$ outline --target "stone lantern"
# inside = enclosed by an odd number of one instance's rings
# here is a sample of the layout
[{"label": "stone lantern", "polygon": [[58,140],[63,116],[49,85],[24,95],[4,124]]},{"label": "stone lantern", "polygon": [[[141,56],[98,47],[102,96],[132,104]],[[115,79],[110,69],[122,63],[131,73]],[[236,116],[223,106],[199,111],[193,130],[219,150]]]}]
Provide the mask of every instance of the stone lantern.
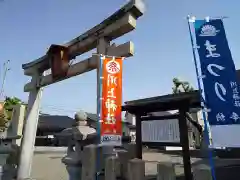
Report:
[{"label": "stone lantern", "polygon": [[87,115],[84,111],[80,111],[75,114],[75,124],[74,122],[72,129],[71,127],[72,132],[70,136],[67,154],[62,160],[62,161],[66,166],[66,168],[69,174],[69,180],[77,180],[81,179],[82,160],[83,154],[83,147],[94,142],[95,139],[97,138],[95,129],[88,126],[87,125]]}]

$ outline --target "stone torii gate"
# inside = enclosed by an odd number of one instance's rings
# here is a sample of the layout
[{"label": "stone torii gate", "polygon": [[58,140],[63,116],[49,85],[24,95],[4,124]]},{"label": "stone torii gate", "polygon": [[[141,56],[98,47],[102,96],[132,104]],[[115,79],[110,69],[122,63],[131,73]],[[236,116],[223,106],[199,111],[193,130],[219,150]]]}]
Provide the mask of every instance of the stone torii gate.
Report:
[{"label": "stone torii gate", "polygon": [[[18,170],[18,179],[30,178],[32,160],[34,151],[34,146],[39,115],[40,99],[41,101],[43,87],[74,76],[86,73],[86,72],[97,69],[97,79],[99,79],[98,75],[99,65],[99,57],[95,55],[72,65],[69,61],[82,54],[96,48],[97,50],[97,54],[101,54],[113,56],[128,57],[133,56],[134,46],[132,42],[130,41],[120,45],[111,45],[111,41],[130,32],[136,28],[136,22],[139,17],[143,15],[145,7],[141,0],[132,0],[120,9],[101,23],[74,39],[62,46],[56,45],[51,46],[48,53],[42,57],[36,60],[26,64],[23,64],[24,74],[31,77],[31,81],[24,86],[24,92],[29,92],[28,107],[24,130],[24,134],[21,146],[21,151]],[[51,68],[52,73],[47,75],[44,73]],[[100,89],[98,85],[96,89]],[[96,97],[100,97],[98,93]]]}]

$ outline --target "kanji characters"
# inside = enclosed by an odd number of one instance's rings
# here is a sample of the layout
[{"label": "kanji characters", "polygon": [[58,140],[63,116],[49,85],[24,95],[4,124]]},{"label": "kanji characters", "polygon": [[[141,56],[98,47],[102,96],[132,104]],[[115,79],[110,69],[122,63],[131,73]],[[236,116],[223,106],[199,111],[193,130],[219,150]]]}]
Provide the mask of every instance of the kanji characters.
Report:
[{"label": "kanji characters", "polygon": [[238,89],[237,88],[233,88],[233,94],[238,94]]},{"label": "kanji characters", "polygon": [[115,100],[111,99],[108,98],[105,103],[105,105],[108,110],[108,112],[115,112],[117,108],[117,106]]},{"label": "kanji characters", "polygon": [[108,86],[113,85],[117,86],[117,77],[115,76],[111,76],[113,75],[108,74],[107,84]]},{"label": "kanji characters", "polygon": [[224,70],[225,68],[225,67],[215,64],[209,64],[207,67],[208,72],[212,75],[215,76],[221,76],[218,74],[214,71],[213,72],[213,67],[219,70]]},{"label": "kanji characters", "polygon": [[234,120],[236,122],[240,119],[239,115],[237,113],[233,112],[230,118]]},{"label": "kanji characters", "polygon": [[116,119],[114,115],[115,114],[111,114],[109,113],[108,113],[106,118],[105,116],[105,124],[110,124],[108,125],[116,124]]},{"label": "kanji characters", "polygon": [[240,100],[240,98],[239,94],[233,94],[233,99],[236,100]]},{"label": "kanji characters", "polygon": [[234,106],[239,108],[240,106],[240,98],[238,90],[237,82],[235,82],[231,81],[230,84],[231,87],[233,91],[233,94]]},{"label": "kanji characters", "polygon": [[216,49],[216,45],[211,44],[209,40],[206,40],[205,44],[204,45],[206,46],[206,50],[207,50],[209,54],[206,55],[207,58],[212,57],[220,57],[220,54],[216,53],[215,54]]},{"label": "kanji characters", "polygon": [[234,102],[234,106],[239,108],[240,106],[240,101],[239,100],[235,100]]},{"label": "kanji characters", "polygon": [[230,84],[231,88],[236,88],[237,86],[237,82],[235,82],[231,81]]},{"label": "kanji characters", "polygon": [[107,95],[108,98],[116,98],[115,93],[115,88],[110,88],[112,89],[108,90]]},{"label": "kanji characters", "polygon": [[[218,98],[223,101],[226,101],[224,97],[222,96],[226,96],[226,91],[225,87],[221,84],[217,82],[215,84],[215,91]],[[220,89],[221,93],[219,91]]]},{"label": "kanji characters", "polygon": [[223,113],[217,113],[216,118],[217,122],[224,122],[225,121],[225,117]]}]

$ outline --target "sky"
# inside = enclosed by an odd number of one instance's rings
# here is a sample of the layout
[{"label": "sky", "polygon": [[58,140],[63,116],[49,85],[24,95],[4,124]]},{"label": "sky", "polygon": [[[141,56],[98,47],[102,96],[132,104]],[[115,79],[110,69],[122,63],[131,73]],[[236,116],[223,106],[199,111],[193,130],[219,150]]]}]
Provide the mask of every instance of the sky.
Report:
[{"label": "sky", "polygon": [[[123,70],[123,102],[136,99],[170,94],[172,90],[172,79],[175,77],[188,81],[197,89],[197,84],[194,64],[186,17],[188,15],[193,15],[198,18],[222,16],[228,16],[224,23],[232,55],[237,69],[240,68],[240,36],[239,13],[240,1],[210,0],[145,0],[146,8],[146,12],[142,17],[138,19],[136,29],[130,33],[116,40],[115,43],[124,43],[130,40],[134,42],[135,48],[135,53],[134,57],[128,58],[124,61]],[[39,1],[27,0],[0,0],[0,57],[1,75],[3,62],[10,59],[10,66],[11,70],[7,73],[5,88],[5,95],[10,96],[16,96],[24,101],[28,101],[28,93],[23,92],[24,84],[30,81],[30,77],[24,75],[22,68],[22,64],[32,61],[44,55],[51,44],[63,44],[78,36],[99,23],[113,13],[127,1],[125,0],[44,0]],[[49,86],[43,89],[43,95],[41,105],[41,111],[45,113],[67,115],[71,116],[75,112],[80,109],[90,112],[96,113],[96,71],[92,71]],[[77,61],[84,60],[89,54],[77,57]]]}]

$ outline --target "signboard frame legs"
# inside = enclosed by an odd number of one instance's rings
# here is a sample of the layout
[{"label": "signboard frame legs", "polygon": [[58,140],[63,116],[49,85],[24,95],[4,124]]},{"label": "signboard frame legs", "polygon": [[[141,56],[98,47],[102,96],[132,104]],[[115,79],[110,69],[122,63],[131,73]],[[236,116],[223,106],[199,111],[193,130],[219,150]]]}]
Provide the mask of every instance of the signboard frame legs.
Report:
[{"label": "signboard frame legs", "polygon": [[[179,125],[180,137],[180,141],[179,145],[183,148],[182,149],[184,168],[185,179],[188,180],[193,180],[193,177],[191,169],[190,151],[189,148],[188,130],[186,114],[189,110],[189,103],[185,101],[182,101],[178,109],[179,113],[178,117]],[[136,157],[140,159],[142,159],[142,145],[147,143],[142,143],[142,126],[143,116],[150,112],[156,112],[156,108],[154,111],[149,111],[145,112],[141,110],[133,112],[129,112],[135,115],[136,119]],[[159,120],[155,118],[157,117],[155,116],[151,116],[152,120]],[[161,116],[166,118],[169,116]],[[169,145],[169,143],[165,143],[165,145]],[[164,142],[159,144],[164,145]],[[161,111],[161,109],[158,110]]]}]

